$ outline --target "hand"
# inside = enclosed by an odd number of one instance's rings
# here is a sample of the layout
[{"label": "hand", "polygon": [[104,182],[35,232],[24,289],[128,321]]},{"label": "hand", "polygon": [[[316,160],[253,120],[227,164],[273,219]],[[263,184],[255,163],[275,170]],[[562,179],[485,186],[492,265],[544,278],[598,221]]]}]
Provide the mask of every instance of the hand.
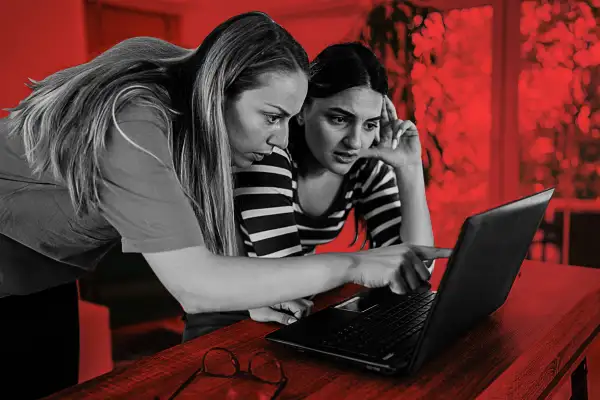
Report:
[{"label": "hand", "polygon": [[381,160],[390,165],[395,169],[405,166],[421,166],[421,145],[417,128],[414,123],[408,120],[404,121],[397,118],[396,110],[391,100],[385,95],[381,114],[380,137],[379,143],[374,147],[362,150],[360,156],[363,157],[373,157]]},{"label": "hand", "polygon": [[387,247],[374,249],[353,254],[358,260],[357,266],[352,269],[350,281],[371,288],[389,286],[394,293],[405,294],[417,290],[424,282],[429,280],[431,276],[423,261],[450,257],[452,250],[443,248],[405,244],[400,244]]},{"label": "hand", "polygon": [[[309,315],[314,304],[312,301],[305,299],[297,299],[299,300],[286,301],[270,307],[263,307],[249,310],[249,313],[252,320],[259,322],[276,322],[285,325],[290,324],[305,316]],[[284,310],[287,312],[282,312]]]}]

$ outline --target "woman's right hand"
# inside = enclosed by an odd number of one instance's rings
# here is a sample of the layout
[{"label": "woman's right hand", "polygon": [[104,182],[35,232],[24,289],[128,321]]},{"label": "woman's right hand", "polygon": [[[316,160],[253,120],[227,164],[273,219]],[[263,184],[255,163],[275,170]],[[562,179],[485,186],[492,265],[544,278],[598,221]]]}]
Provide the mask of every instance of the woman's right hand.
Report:
[{"label": "woman's right hand", "polygon": [[407,244],[400,244],[387,247],[352,253],[352,256],[358,258],[356,265],[350,269],[350,280],[354,283],[372,288],[389,286],[394,293],[401,294],[406,294],[417,289],[430,279],[431,275],[423,261],[450,257],[453,249],[440,248]]}]

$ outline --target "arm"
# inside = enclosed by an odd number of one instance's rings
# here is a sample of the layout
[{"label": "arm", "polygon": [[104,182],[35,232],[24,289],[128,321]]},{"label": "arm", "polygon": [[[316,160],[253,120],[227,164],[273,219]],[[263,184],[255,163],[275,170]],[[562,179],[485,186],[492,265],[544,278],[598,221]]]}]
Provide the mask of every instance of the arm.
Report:
[{"label": "arm", "polygon": [[325,291],[349,282],[371,287],[389,286],[395,293],[406,293],[400,276],[400,269],[423,276],[429,274],[418,259],[432,256],[448,258],[449,252],[443,249],[396,246],[356,253],[329,254],[279,259],[262,259],[243,257],[225,257],[212,254],[203,244],[200,227],[192,208],[179,185],[172,167],[165,135],[158,124],[152,122],[151,110],[120,124],[128,138],[147,151],[141,151],[114,129],[108,134],[106,151],[101,160],[103,179],[99,189],[101,198],[100,207],[104,217],[121,233],[123,251],[142,253],[158,278],[188,313],[243,310],[267,306]]},{"label": "arm", "polygon": [[384,105],[381,116],[381,141],[375,146],[365,151],[363,155],[377,158],[389,165],[392,169],[397,182],[399,199],[402,206],[402,226],[400,230],[402,239],[407,243],[432,246],[433,242],[433,236],[431,222],[425,192],[424,177],[421,156],[421,146],[417,129],[413,122],[399,120],[393,103],[388,97],[384,95]]},{"label": "arm", "polygon": [[358,201],[357,208],[358,213],[366,222],[368,235],[371,240],[371,247],[385,247],[403,242],[401,232],[403,218],[402,209],[395,177],[392,169],[381,161],[373,160],[367,160],[363,166],[358,178],[361,182],[361,196]]},{"label": "arm", "polygon": [[[383,247],[404,242],[414,244],[429,246],[433,245],[433,235],[425,195],[425,189],[422,178],[422,169],[420,174],[407,170],[395,170],[390,166],[381,161],[372,160],[365,164],[363,175],[362,196],[359,200],[358,209],[360,213],[365,219],[373,247]],[[427,267],[432,271],[432,266],[426,262]],[[420,185],[417,179],[421,178]]]},{"label": "arm", "polygon": [[334,254],[278,259],[263,259],[243,257],[224,257],[214,255],[204,248],[198,246],[184,249],[166,252],[143,254],[159,279],[180,303],[186,312],[190,313],[243,310],[263,307],[325,291],[350,282],[351,270],[358,262],[353,255]]},{"label": "arm", "polygon": [[359,209],[361,214],[367,222],[367,228],[372,240],[373,247],[383,247],[403,242],[429,246],[433,245],[433,237],[422,177],[422,168],[419,176],[418,171],[396,170],[381,161],[372,160],[365,165],[362,189],[362,196],[359,200]]},{"label": "arm", "polygon": [[319,257],[314,259],[302,257],[286,260],[261,260],[242,257],[223,257],[212,254],[204,247],[200,227],[190,204],[180,188],[171,164],[165,134],[151,112],[137,109],[121,117],[119,126],[129,139],[152,154],[142,151],[135,147],[114,128],[107,137],[107,148],[102,161],[103,183],[100,188],[101,210],[104,216],[121,233],[123,251],[142,253],[159,279],[188,313],[241,310],[275,304],[290,299],[295,299],[336,287],[350,281],[350,269],[357,263],[351,255]]},{"label": "arm", "polygon": [[406,166],[395,170],[395,175],[398,186],[398,190],[402,212],[402,219],[401,236],[407,243],[429,246],[433,246],[434,241],[431,220],[426,197],[423,168],[420,164],[419,166]]}]

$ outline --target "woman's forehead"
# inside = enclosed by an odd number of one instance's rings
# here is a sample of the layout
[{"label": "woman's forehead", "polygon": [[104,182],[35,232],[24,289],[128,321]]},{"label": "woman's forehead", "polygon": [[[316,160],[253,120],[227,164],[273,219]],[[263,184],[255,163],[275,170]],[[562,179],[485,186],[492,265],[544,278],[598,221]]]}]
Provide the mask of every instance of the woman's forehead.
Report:
[{"label": "woman's forehead", "polygon": [[260,78],[261,85],[253,89],[242,93],[242,98],[249,102],[267,103],[282,108],[291,115],[298,113],[306,96],[308,84],[306,76],[300,72],[292,73],[265,73]]},{"label": "woman's forehead", "polygon": [[340,108],[352,113],[352,114],[366,118],[372,118],[380,115],[383,104],[383,95],[369,88],[360,87],[358,88],[351,88],[347,89],[327,98],[320,98],[314,99],[315,104],[320,108]]}]

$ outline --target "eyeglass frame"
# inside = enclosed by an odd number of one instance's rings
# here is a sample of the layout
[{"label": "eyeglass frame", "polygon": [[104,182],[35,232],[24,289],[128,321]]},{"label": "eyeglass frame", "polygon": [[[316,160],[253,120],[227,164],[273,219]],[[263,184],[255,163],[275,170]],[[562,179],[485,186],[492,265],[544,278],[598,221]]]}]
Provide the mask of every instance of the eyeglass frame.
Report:
[{"label": "eyeglass frame", "polygon": [[[284,389],[288,381],[288,379],[279,360],[271,356],[275,362],[281,374],[281,378],[276,382],[263,379],[252,372],[252,362],[256,356],[263,354],[269,354],[265,351],[259,351],[253,354],[248,361],[248,367],[246,371],[241,369],[239,360],[233,352],[223,347],[212,347],[203,354],[201,366],[192,373],[167,400],[173,400],[177,396],[194,381],[195,378],[201,374],[209,376],[227,378],[233,378],[239,376],[251,378],[260,382],[276,386],[277,388],[273,395],[271,396],[271,400],[275,400],[281,393]],[[235,370],[232,374],[217,374],[206,371],[206,358],[209,353],[216,350],[223,351],[228,354]]]}]

